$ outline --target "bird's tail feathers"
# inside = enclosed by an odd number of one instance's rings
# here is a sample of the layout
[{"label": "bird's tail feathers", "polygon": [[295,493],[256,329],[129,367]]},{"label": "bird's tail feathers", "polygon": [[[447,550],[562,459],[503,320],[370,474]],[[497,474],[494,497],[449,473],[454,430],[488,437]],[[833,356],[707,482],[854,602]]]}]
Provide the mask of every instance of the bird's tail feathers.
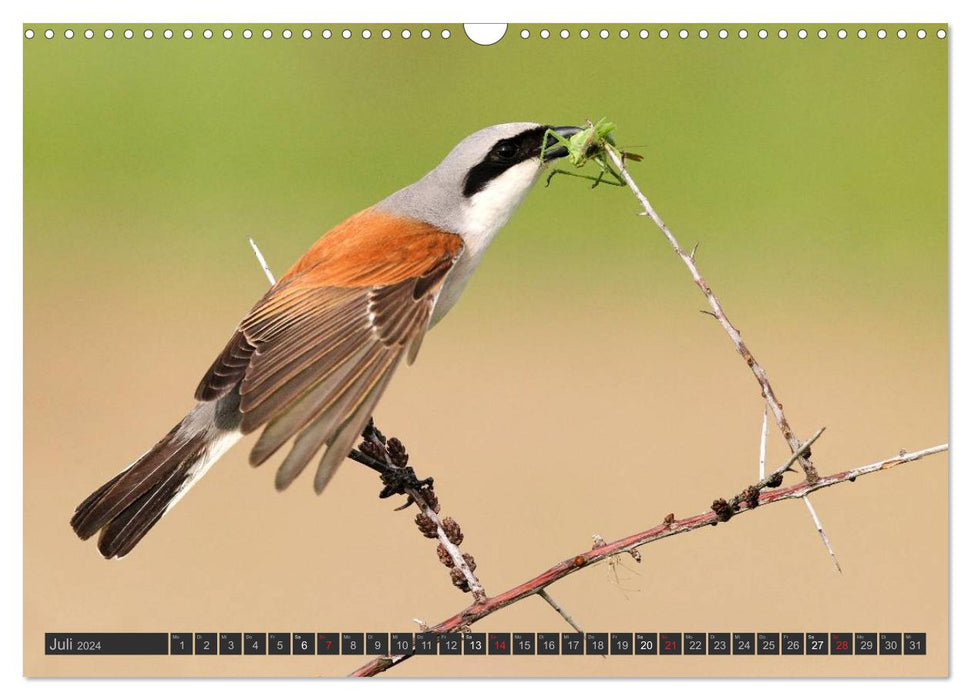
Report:
[{"label": "bird's tail feathers", "polygon": [[217,428],[215,402],[205,402],[199,404],[149,451],[86,498],[77,508],[71,520],[71,527],[83,541],[100,531],[98,549],[105,558],[124,557],[230,446],[241,438],[240,431]]}]

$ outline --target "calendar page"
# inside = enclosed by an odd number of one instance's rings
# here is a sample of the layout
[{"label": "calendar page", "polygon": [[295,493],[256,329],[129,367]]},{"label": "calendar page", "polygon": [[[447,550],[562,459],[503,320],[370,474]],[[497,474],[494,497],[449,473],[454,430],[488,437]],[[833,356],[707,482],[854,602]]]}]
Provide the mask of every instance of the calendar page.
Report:
[{"label": "calendar page", "polygon": [[80,7],[72,22],[23,24],[24,571],[23,673],[33,677],[939,677],[948,675],[948,25],[939,23],[558,23],[475,25],[423,23],[86,23]]}]

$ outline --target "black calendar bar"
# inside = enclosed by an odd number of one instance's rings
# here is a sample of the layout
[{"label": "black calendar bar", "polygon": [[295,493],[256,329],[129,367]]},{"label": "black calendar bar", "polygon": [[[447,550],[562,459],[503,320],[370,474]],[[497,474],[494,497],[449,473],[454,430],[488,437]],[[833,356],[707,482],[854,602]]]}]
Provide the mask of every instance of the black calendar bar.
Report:
[{"label": "black calendar bar", "polygon": [[46,655],[221,655],[228,656],[335,655],[347,656],[412,655],[567,656],[571,655],[630,656],[631,662],[650,663],[646,658],[635,662],[637,657],[678,656],[724,656],[769,657],[785,655],[827,656],[841,655],[864,656],[906,656],[927,654],[927,634],[922,632],[597,632],[586,633],[525,632],[478,633],[386,632],[270,632],[74,633],[46,633],[44,641]]},{"label": "black calendar bar", "polygon": [[45,633],[45,654],[50,655],[167,655],[169,651],[169,633]]}]

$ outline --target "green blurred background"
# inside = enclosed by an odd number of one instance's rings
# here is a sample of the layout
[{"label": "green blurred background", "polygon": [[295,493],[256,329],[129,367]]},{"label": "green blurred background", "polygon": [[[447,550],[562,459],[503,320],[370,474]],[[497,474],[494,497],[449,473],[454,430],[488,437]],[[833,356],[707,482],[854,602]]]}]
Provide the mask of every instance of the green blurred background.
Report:
[{"label": "green blurred background", "polygon": [[[817,286],[878,302],[881,294],[859,276],[852,289],[832,289],[835,270],[864,263],[877,276],[906,267],[914,277],[940,272],[946,246],[947,108],[947,42],[936,38],[878,39],[872,25],[867,39],[817,39],[812,25],[809,39],[776,39],[777,26],[767,26],[770,37],[664,39],[652,25],[649,38],[578,38],[538,37],[522,40],[515,25],[497,46],[476,47],[453,25],[451,39],[360,38],[323,40],[316,25],[313,39],[262,38],[242,39],[243,26],[232,26],[234,39],[202,39],[200,25],[188,42],[174,24],[175,39],[145,38],[101,37],[102,26],[92,25],[97,37],[25,41],[25,179],[27,284],[38,275],[30,265],[55,246],[63,259],[84,265],[97,280],[144,275],[119,262],[168,252],[220,263],[197,266],[207,274],[248,275],[251,271],[244,245],[235,250],[226,232],[256,236],[277,268],[290,263],[319,231],[428,171],[462,136],[491,123],[519,120],[573,123],[606,115],[619,125],[618,137],[647,157],[634,171],[670,225],[687,241],[704,237],[705,252],[738,266],[751,265],[755,250],[762,265],[788,267]],[[556,277],[575,261],[642,279],[683,273],[649,248],[657,237],[630,225],[630,193],[605,188],[587,197],[578,181],[533,196],[515,223],[517,234],[501,237],[489,266],[514,284],[526,274]],[[537,255],[549,261],[539,269],[528,263]],[[752,287],[761,285],[758,273],[745,276]]]},{"label": "green blurred background", "polygon": [[[39,650],[36,634],[49,629],[172,627],[172,611],[193,595],[192,579],[158,575],[177,558],[216,591],[182,622],[234,625],[262,603],[233,599],[239,576],[255,576],[254,591],[278,590],[274,572],[314,570],[312,588],[274,599],[275,613],[252,620],[257,627],[333,623],[334,628],[408,628],[412,617],[442,618],[463,602],[409,523],[376,499],[374,479],[349,465],[320,500],[302,479],[284,496],[274,495],[269,470],[249,471],[239,448],[121,566],[99,562],[92,545],[75,542],[66,521],[79,499],[151,444],[189,407],[196,380],[266,284],[245,239],[254,237],[278,275],[330,226],[426,173],[460,138],[488,124],[524,120],[566,124],[605,116],[617,123],[619,143],[645,156],[631,171],[685,247],[700,241],[699,265],[770,375],[801,437],[826,424],[830,432],[815,452],[822,472],[947,440],[948,41],[936,38],[937,25],[904,26],[908,38],[877,39],[877,25],[847,26],[849,37],[818,39],[814,26],[748,25],[749,37],[697,38],[659,37],[660,25],[629,25],[631,37],[577,37],[580,26],[547,26],[553,37],[521,39],[518,24],[494,47],[474,46],[459,25],[430,25],[433,38],[377,36],[364,40],[357,25],[351,38],[320,38],[324,25],[289,25],[295,37],[262,39],[263,25],[212,25],[215,37],[182,39],[183,25],[152,25],[154,39],[88,24],[55,27],[57,39],[24,39],[25,531],[25,645]],[[694,512],[753,477],[761,410],[757,388],[715,324],[681,264],[626,190],[560,178],[533,193],[497,241],[455,313],[430,336],[415,367],[400,373],[377,413],[380,423],[401,436],[465,528],[491,593],[587,546],[593,530],[610,539],[657,522],[667,511]],[[802,507],[792,503],[790,524],[747,517],[738,532],[698,535],[698,551],[669,546],[667,566],[694,581],[691,565],[740,568],[740,550],[756,586],[727,592],[724,608],[705,607],[706,586],[666,586],[647,572],[629,597],[608,589],[599,574],[561,586],[575,614],[593,628],[620,630],[654,625],[662,606],[674,627],[744,624],[752,616],[726,614],[749,595],[762,610],[766,590],[841,586],[840,621],[897,625],[906,600],[920,600],[912,626],[938,635],[920,673],[946,670],[946,460],[843,493],[819,494],[818,503],[849,573],[836,579]],[[504,659],[477,666],[432,659],[410,662],[401,673],[645,673],[644,668],[599,665],[596,659],[539,667]],[[170,667],[78,665],[24,653],[31,673],[269,673],[265,667],[226,668],[175,659]],[[396,550],[384,572],[355,552],[361,537],[386,538]],[[537,605],[497,625],[558,629],[558,620]],[[775,666],[796,673],[869,673],[888,668],[853,659],[819,669]],[[284,532],[320,531],[328,561],[317,561]],[[928,525],[912,542],[889,537],[909,507]],[[769,530],[800,539],[768,558],[750,544]],[[827,623],[824,613],[792,618],[770,604],[765,622]],[[341,673],[352,664],[298,665],[276,672]],[[743,663],[729,667],[690,667],[690,673],[766,673]],[[515,518],[543,541],[514,537],[496,519]],[[152,592],[153,619],[137,594],[127,609],[120,590]],[[406,571],[399,601],[378,582]],[[353,587],[331,563],[355,560]],[[76,583],[45,581],[56,562]],[[878,578],[893,582],[885,599],[872,600]],[[785,447],[774,433],[770,461],[784,459]],[[334,536],[335,523],[350,523],[354,537]],[[663,664],[651,672],[686,672]]]}]

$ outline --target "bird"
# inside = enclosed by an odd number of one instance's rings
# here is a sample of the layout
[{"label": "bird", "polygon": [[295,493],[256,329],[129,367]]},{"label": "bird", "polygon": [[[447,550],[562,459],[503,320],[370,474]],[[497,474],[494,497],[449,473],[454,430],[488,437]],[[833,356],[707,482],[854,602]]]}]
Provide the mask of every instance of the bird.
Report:
[{"label": "bird", "polygon": [[578,127],[518,122],[484,127],[460,141],[435,168],[413,183],[345,219],[318,239],[247,313],[195,389],[196,406],[146,453],[87,497],[75,510],[70,525],[82,541],[98,533],[98,550],[105,559],[124,558],[227,450],[248,434],[263,429],[248,457],[253,466],[261,465],[285,445],[292,443],[275,476],[276,490],[286,489],[321,451],[313,485],[318,494],[323,491],[369,421],[377,403],[401,361],[414,362],[426,332],[454,306],[496,234],[507,223],[549,162],[569,155],[563,141],[582,130]]}]

